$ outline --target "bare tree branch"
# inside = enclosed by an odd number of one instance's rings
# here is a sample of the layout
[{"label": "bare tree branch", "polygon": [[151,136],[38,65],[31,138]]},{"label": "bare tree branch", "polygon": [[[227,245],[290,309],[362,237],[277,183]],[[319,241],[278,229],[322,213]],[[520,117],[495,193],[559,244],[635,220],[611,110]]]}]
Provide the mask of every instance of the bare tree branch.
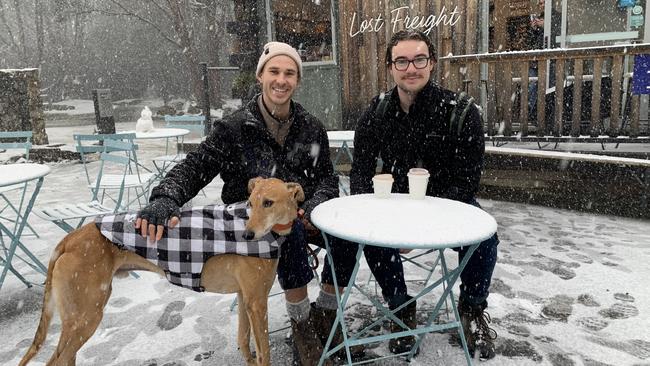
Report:
[{"label": "bare tree branch", "polygon": [[119,15],[132,17],[137,19],[147,24],[159,32],[164,39],[165,39],[179,48],[183,47],[180,41],[174,39],[168,36],[163,29],[152,21],[148,19],[125,7],[123,4],[116,0],[110,0],[110,2],[116,5],[124,11],[124,13],[114,13],[97,9],[98,11],[108,15]]},{"label": "bare tree branch", "polygon": [[161,5],[155,0],[150,0],[148,1],[155,5],[155,7],[159,9],[168,19],[169,20],[173,22],[173,16]]},{"label": "bare tree branch", "polygon": [[3,35],[1,33],[0,36],[0,43],[2,43],[8,46],[9,46],[12,44],[1,36]]},{"label": "bare tree branch", "polygon": [[7,33],[9,37],[10,43],[7,43],[17,50],[20,50],[19,46],[16,42],[15,38],[11,29],[8,22],[7,22],[4,11],[5,7],[2,1],[3,0],[0,0],[0,19],[5,26]]}]

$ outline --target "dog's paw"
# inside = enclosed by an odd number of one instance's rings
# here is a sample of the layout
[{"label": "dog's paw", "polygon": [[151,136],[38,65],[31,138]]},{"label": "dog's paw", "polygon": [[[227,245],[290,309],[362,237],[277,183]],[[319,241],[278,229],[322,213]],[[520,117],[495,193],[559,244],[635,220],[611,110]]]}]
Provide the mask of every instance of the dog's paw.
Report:
[{"label": "dog's paw", "polygon": [[182,316],[179,312],[183,309],[185,305],[185,301],[174,301],[166,306],[162,316],[158,319],[157,324],[160,329],[165,330],[169,330],[173,329],[181,324],[183,320]]}]

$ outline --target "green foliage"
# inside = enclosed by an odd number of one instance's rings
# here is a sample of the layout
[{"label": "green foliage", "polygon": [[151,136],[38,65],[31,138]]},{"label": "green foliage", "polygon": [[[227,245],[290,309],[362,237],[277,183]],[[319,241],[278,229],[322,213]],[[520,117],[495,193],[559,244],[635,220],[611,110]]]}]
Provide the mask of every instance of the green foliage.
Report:
[{"label": "green foliage", "polygon": [[249,94],[257,82],[254,71],[241,71],[235,79],[234,79],[232,87],[232,94],[234,98],[239,98],[246,101]]}]

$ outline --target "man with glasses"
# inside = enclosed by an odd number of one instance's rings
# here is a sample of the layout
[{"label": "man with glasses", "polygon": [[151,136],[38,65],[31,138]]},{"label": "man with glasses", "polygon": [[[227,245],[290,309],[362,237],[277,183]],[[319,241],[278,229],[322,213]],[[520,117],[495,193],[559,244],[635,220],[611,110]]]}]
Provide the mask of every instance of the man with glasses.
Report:
[{"label": "man with glasses", "polygon": [[[412,168],[426,168],[430,174],[426,195],[451,199],[478,206],[475,196],[479,185],[484,152],[484,138],[479,110],[471,104],[462,120],[452,127],[452,117],[455,113],[454,108],[460,100],[452,91],[441,88],[430,78],[436,63],[435,50],[429,38],[421,32],[401,31],[394,34],[387,47],[386,56],[386,66],[396,85],[393,89],[374,98],[371,105],[358,122],[354,142],[354,154],[350,177],[352,194],[369,193],[373,191],[372,178],[376,173],[378,161],[382,160],[381,172],[394,175],[393,192],[408,193],[408,171]],[[482,243],[472,256],[461,275],[459,309],[468,346],[472,355],[478,350],[481,359],[493,358],[495,354],[494,340],[497,334],[489,327],[490,317],[486,312],[488,292],[494,267],[496,262],[498,239],[496,235]],[[395,259],[389,264],[394,270],[394,288],[381,288],[386,292],[406,294],[400,257],[396,249],[381,248],[376,250],[386,252],[383,256]],[[400,318],[411,328],[416,325],[416,306],[414,302],[398,312]],[[414,340],[408,337],[396,340],[390,348],[408,348]],[[460,261],[468,248],[459,249]],[[393,323],[391,329],[397,332],[401,328]],[[389,304],[392,309],[396,304]]]}]

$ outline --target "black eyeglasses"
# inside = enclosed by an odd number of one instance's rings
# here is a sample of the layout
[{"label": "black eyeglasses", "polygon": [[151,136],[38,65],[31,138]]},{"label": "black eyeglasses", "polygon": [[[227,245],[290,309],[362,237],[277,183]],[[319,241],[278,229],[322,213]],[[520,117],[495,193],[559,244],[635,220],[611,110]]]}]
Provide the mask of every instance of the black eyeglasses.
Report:
[{"label": "black eyeglasses", "polygon": [[422,69],[428,66],[430,57],[417,57],[413,60],[403,59],[399,59],[392,61],[393,64],[396,70],[400,71],[404,71],[408,69],[410,63],[412,63],[416,69]]}]

